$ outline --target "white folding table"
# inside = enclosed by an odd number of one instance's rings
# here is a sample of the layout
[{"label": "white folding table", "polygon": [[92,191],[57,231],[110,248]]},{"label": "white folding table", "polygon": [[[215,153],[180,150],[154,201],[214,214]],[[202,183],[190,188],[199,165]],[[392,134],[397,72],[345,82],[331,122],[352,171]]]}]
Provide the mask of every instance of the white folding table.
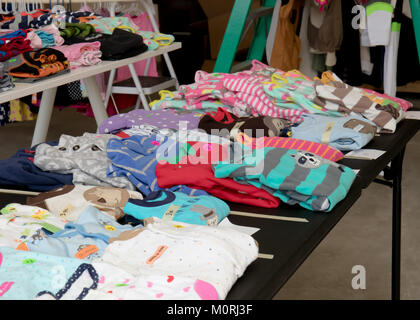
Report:
[{"label": "white folding table", "polygon": [[2,103],[17,99],[40,92],[43,92],[31,145],[32,146],[45,141],[47,135],[56,96],[57,87],[74,81],[83,80],[85,86],[88,93],[88,98],[94,114],[95,119],[98,125],[108,117],[96,80],[96,75],[150,58],[164,54],[181,48],[181,42],[175,42],[170,45],[161,47],[156,50],[151,51],[147,51],[141,54],[130,58],[114,61],[105,61],[93,66],[83,67],[72,70],[68,73],[32,83],[16,83],[13,89],[0,94],[0,103]]}]

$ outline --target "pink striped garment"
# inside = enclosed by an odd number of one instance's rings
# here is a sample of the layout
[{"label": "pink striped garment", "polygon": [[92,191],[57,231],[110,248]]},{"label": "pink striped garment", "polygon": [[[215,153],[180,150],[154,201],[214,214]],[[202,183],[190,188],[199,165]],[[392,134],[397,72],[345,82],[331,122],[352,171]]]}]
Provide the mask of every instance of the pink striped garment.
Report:
[{"label": "pink striped garment", "polygon": [[264,90],[261,83],[268,79],[262,76],[247,76],[229,75],[224,78],[223,85],[226,89],[236,93],[236,97],[250,106],[252,111],[252,115],[256,116],[261,115],[283,118],[295,123],[303,121],[302,114],[304,114],[306,110],[287,109],[279,108],[273,103],[272,98],[267,95]]},{"label": "pink striped garment", "polygon": [[243,133],[239,133],[236,138],[238,142],[247,146],[253,149],[260,149],[266,147],[272,147],[306,151],[319,156],[323,158],[331,161],[336,162],[344,158],[344,154],[340,151],[326,144],[322,144],[305,140],[292,138],[282,137],[270,137],[252,138],[248,136]]}]

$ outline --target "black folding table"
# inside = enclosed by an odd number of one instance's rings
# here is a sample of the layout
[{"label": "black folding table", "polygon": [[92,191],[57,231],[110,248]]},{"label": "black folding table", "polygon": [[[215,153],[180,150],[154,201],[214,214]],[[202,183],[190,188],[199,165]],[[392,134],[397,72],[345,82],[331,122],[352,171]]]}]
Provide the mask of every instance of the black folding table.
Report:
[{"label": "black folding table", "polygon": [[[386,151],[383,155],[374,160],[344,159],[339,162],[355,170],[360,170],[346,198],[342,201],[329,213],[314,212],[295,206],[289,206],[282,204],[276,209],[257,208],[230,203],[231,210],[301,218],[305,218],[310,222],[306,223],[292,222],[270,219],[230,215],[229,220],[235,224],[261,228],[253,237],[259,242],[260,252],[273,255],[272,259],[262,258],[258,259],[251,264],[243,275],[235,284],[226,299],[272,299],[275,295],[311,253],[347,212],[362,194],[364,189],[374,182],[385,184],[391,187],[393,191],[392,212],[393,216],[392,229],[392,291],[391,296],[393,300],[400,300],[401,205],[401,187],[403,159],[406,145],[420,128],[420,120],[406,120],[399,123],[395,133],[376,136],[364,149],[373,149]],[[384,170],[384,179],[376,178]]]},{"label": "black folding table", "polygon": [[[232,211],[254,213],[268,215],[305,219],[309,222],[299,222],[273,219],[271,218],[230,214],[229,219],[233,224],[260,228],[253,236],[258,242],[260,251],[264,256],[253,262],[235,284],[227,296],[227,300],[255,300],[272,299],[275,295],[311,253],[355,203],[362,194],[364,189],[373,182],[383,183],[393,188],[392,275],[392,298],[397,301],[400,297],[401,197],[401,184],[403,159],[406,145],[420,128],[420,121],[414,120],[404,120],[399,123],[396,133],[376,136],[364,149],[377,149],[387,151],[376,160],[342,159],[341,163],[351,168],[360,170],[347,196],[329,213],[313,212],[297,206],[290,206],[282,203],[278,208],[269,209],[229,203]],[[0,207],[13,202],[25,204],[27,195],[8,193],[0,193]],[[377,178],[380,171],[384,171],[384,180]]]}]

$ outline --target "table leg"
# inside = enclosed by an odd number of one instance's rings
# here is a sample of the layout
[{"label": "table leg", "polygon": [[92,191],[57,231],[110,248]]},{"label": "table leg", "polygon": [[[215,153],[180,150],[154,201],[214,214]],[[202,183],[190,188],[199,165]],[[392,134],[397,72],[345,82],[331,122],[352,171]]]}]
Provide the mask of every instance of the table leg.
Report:
[{"label": "table leg", "polygon": [[56,87],[43,91],[40,107],[36,122],[33,136],[31,146],[38,144],[46,141],[49,126],[54,104],[57,88]]},{"label": "table leg", "polygon": [[393,175],[392,192],[393,190],[392,213],[393,218],[392,221],[392,290],[392,300],[400,300],[400,285],[401,269],[400,271],[401,263],[401,192],[402,170],[403,160],[404,156],[405,148],[392,160],[391,168]]},{"label": "table leg", "polygon": [[106,119],[108,118],[108,113],[107,115],[106,109],[96,81],[96,76],[93,76],[83,79],[87,92],[88,92],[88,96],[93,113],[98,126]]}]

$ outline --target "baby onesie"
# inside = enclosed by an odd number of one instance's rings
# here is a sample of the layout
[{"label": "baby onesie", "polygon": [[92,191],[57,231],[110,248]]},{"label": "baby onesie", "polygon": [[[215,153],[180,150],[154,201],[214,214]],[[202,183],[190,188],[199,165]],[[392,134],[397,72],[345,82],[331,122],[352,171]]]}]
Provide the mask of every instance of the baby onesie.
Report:
[{"label": "baby onesie", "polygon": [[0,247],[0,300],[32,300],[48,292],[52,293],[57,299],[61,299],[67,292],[67,299],[79,300],[84,298],[89,291],[96,288],[99,280],[96,272],[92,266],[79,259],[62,257],[40,253],[17,250],[6,247]]},{"label": "baby onesie", "polygon": [[296,127],[292,127],[292,137],[295,138],[329,145],[339,150],[343,151],[356,150],[362,148],[373,139],[377,130],[376,125],[372,122],[356,114],[345,117],[327,117],[319,115],[306,115],[303,122]]},{"label": "baby onesie", "polygon": [[98,209],[105,214],[116,219],[120,218],[123,214],[123,208],[129,199],[143,199],[141,193],[124,189],[118,188],[95,186],[73,185],[65,185],[65,186],[46,192],[34,197],[27,197],[26,205],[37,206],[49,210],[51,213],[68,221],[75,221],[86,207],[91,205]]},{"label": "baby onesie", "polygon": [[215,226],[229,214],[230,210],[229,206],[223,201],[215,197],[203,195],[192,197],[180,192],[160,191],[150,192],[144,200],[136,199],[129,199],[124,208],[124,213],[128,214],[140,220],[143,220],[150,217],[157,217],[166,220],[180,221],[192,224]]},{"label": "baby onesie", "polygon": [[30,237],[26,243],[27,247],[31,251],[66,257],[89,260],[90,261],[100,257],[103,253],[108,243],[109,238],[117,237],[123,231],[131,230],[133,227],[129,225],[121,225],[112,218],[104,214],[92,206],[88,206],[80,215],[78,219],[74,222],[67,222],[64,229],[49,236],[41,233],[34,237]]},{"label": "baby onesie", "polygon": [[66,221],[42,208],[34,206],[23,205],[15,203],[11,203],[0,210],[0,245],[23,250],[27,250],[26,241],[31,237],[41,233],[41,232],[54,233],[63,230],[65,225]]},{"label": "baby onesie", "polygon": [[337,203],[345,198],[356,176],[353,170],[345,166],[327,160],[305,151],[266,147],[262,149],[254,149],[249,153],[244,153],[243,158],[235,162],[229,161],[220,162],[213,167],[216,179],[230,177],[240,182],[251,184],[269,191],[287,204],[298,204],[307,209],[315,211],[331,211]]},{"label": "baby onesie", "polygon": [[73,184],[82,184],[94,186],[111,186],[121,188],[134,189],[130,181],[123,177],[107,175],[107,169],[110,167],[111,163],[107,156],[107,142],[116,136],[90,133],[84,133],[83,136],[74,137],[69,135],[61,135],[57,146],[53,146],[43,143],[37,146],[34,158],[34,164],[42,170],[65,174],[68,173],[73,173]]},{"label": "baby onesie", "polygon": [[[172,299],[176,297],[182,299],[189,293],[196,292],[195,299],[224,299],[231,288],[238,278],[242,276],[246,268],[257,258],[258,250],[257,244],[251,236],[227,227],[211,227],[164,220],[154,218],[154,223],[150,223],[135,236],[125,241],[115,241],[109,244],[100,260],[93,262],[106,263],[115,267],[119,267],[136,278],[122,276],[116,277],[113,269],[101,268],[102,272],[99,272],[101,283],[97,291],[91,292],[92,296],[100,291],[102,299],[113,294],[115,289],[120,294],[120,298],[134,299],[136,290],[148,299]],[[108,293],[104,289],[112,291]],[[201,281],[196,284],[197,279]],[[181,281],[177,281],[180,276]],[[132,296],[130,291],[134,291]]]}]

